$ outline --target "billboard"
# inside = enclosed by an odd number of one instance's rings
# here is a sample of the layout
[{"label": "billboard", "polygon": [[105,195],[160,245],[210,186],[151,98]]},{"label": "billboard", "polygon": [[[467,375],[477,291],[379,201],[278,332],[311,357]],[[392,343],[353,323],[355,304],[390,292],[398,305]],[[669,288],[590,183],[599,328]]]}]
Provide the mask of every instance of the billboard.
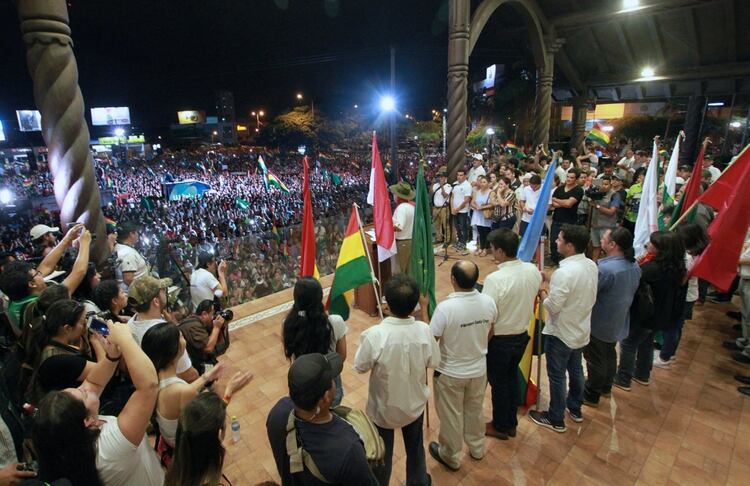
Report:
[{"label": "billboard", "polygon": [[189,110],[183,111],[178,111],[178,121],[180,125],[188,124],[192,124],[205,123],[206,121],[205,111]]},{"label": "billboard", "polygon": [[98,138],[99,145],[112,145],[123,144],[127,143],[130,144],[145,143],[145,135],[130,135],[127,137],[102,137]]},{"label": "billboard", "polygon": [[129,109],[128,107],[106,107],[102,108],[92,108],[91,113],[92,125],[96,126],[119,125],[128,125],[131,123]]},{"label": "billboard", "polygon": [[4,130],[2,122],[0,120],[0,142],[6,140],[5,133],[4,135]]},{"label": "billboard", "polygon": [[16,113],[19,125],[20,130],[24,132],[37,131],[41,131],[41,113],[37,110],[17,110]]}]

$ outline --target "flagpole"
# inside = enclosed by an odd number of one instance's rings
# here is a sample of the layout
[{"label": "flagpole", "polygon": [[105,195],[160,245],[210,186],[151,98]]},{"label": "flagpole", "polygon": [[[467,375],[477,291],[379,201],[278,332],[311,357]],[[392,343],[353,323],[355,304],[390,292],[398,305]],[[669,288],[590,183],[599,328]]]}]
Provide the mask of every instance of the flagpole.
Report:
[{"label": "flagpole", "polygon": [[[691,205],[678,219],[675,223],[670,226],[669,230],[672,231],[684,220],[691,211],[700,201],[700,195]],[[749,143],[735,158],[735,160],[739,159],[750,147]],[[717,182],[731,166],[731,163],[726,166],[724,170],[717,180]],[[704,140],[704,144],[706,143]]]},{"label": "flagpole", "polygon": [[[540,410],[541,400],[541,358],[542,354],[541,345],[541,325],[543,321],[543,312],[544,308],[543,301],[540,297],[538,300],[538,305],[535,334],[535,341],[532,347],[532,355],[533,357],[534,347],[538,347],[537,360],[537,369],[536,378],[537,394],[535,407],[536,411]],[[542,273],[544,270],[545,242],[546,238],[543,234],[540,239],[539,254],[539,268]]]},{"label": "flagpole", "polygon": [[352,203],[355,211],[359,228],[361,238],[367,254],[367,258],[370,269],[370,272],[373,288],[377,302],[377,306],[380,318],[382,321],[384,318],[381,305],[381,299],[379,290],[380,284],[379,280],[375,276],[374,269],[372,263],[369,246],[365,237],[366,236],[364,232],[362,222],[358,211],[359,207],[356,203]]}]

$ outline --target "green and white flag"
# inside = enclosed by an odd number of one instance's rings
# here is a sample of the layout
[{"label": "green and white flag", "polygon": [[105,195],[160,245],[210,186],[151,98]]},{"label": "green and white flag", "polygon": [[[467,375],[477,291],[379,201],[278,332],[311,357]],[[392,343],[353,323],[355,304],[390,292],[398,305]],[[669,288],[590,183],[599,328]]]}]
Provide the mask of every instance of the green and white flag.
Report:
[{"label": "green and white flag", "polygon": [[669,226],[664,219],[664,209],[669,208],[673,208],[676,204],[676,183],[678,164],[679,153],[681,140],[684,136],[684,132],[680,132],[675,142],[675,145],[670,157],[664,176],[663,182],[661,187],[662,199],[660,208],[658,225],[660,230],[665,230]]}]

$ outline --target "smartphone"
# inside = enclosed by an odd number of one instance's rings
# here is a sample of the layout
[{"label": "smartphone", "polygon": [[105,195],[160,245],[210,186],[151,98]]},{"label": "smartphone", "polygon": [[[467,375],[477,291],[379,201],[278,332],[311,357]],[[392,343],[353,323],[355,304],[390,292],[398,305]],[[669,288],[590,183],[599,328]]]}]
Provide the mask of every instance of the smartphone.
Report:
[{"label": "smartphone", "polygon": [[100,334],[105,337],[107,337],[109,333],[109,329],[107,323],[102,320],[95,317],[92,317],[89,327],[91,330],[96,332]]}]

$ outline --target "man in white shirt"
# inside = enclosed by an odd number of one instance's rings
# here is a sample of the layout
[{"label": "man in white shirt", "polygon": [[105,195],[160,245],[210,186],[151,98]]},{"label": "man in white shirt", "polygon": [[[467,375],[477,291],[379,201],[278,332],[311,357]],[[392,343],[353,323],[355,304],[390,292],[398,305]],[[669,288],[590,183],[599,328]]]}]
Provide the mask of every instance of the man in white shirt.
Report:
[{"label": "man in white shirt", "polygon": [[[582,363],[582,353],[590,338],[591,314],[596,298],[598,282],[598,270],[596,264],[584,255],[589,242],[589,231],[583,226],[564,224],[556,241],[558,251],[564,258],[550,280],[543,283],[540,293],[547,316],[544,330],[547,370],[550,386],[550,403],[548,411],[529,411],[529,417],[537,424],[560,433],[566,431],[564,416],[566,408],[572,420],[578,423],[583,421],[581,410],[584,396],[584,379]],[[569,379],[569,388],[566,394],[566,371]]]},{"label": "man in white shirt", "polygon": [[457,234],[457,243],[455,247],[458,252],[462,255],[469,254],[465,247],[468,242],[470,227],[469,212],[472,193],[472,188],[466,178],[466,173],[463,168],[459,168],[457,172],[457,180],[453,186],[451,202],[451,212],[456,230]]},{"label": "man in white shirt", "polygon": [[492,323],[497,319],[497,310],[492,299],[480,293],[474,288],[479,276],[479,269],[473,261],[461,260],[454,264],[451,270],[451,282],[454,292],[436,307],[430,323],[430,329],[440,345],[441,362],[434,373],[433,383],[436,407],[440,421],[439,442],[431,442],[428,450],[434,459],[453,471],[459,470],[463,441],[468,445],[471,456],[478,461],[484,456],[485,448],[483,416],[483,403],[487,380],[486,360],[488,336]]},{"label": "man in white shirt", "polygon": [[406,484],[430,484],[430,477],[427,473],[422,432],[423,414],[429,395],[429,388],[426,383],[426,368],[436,368],[440,363],[440,350],[430,330],[429,326],[411,316],[419,300],[419,290],[414,278],[405,274],[396,274],[385,285],[384,294],[392,316],[387,317],[378,325],[368,328],[361,334],[359,347],[354,360],[354,370],[360,373],[370,372],[368,397],[366,412],[376,425],[385,445],[386,450],[383,465],[374,468],[374,472],[381,485],[387,485],[391,476],[394,429],[401,428],[405,446],[407,470]]},{"label": "man in white shirt", "polygon": [[[215,297],[221,298],[223,296],[228,294],[228,288],[226,280],[226,275],[227,263],[223,260],[217,265],[214,255],[206,252],[201,252],[198,257],[198,261],[197,270],[192,273],[190,280],[190,292],[193,305],[193,310],[197,308],[202,301],[209,300],[213,301]],[[214,276],[215,272],[218,276],[218,279]]]},{"label": "man in white shirt", "polygon": [[714,163],[713,156],[706,154],[703,160],[703,170],[707,170],[711,173],[711,177],[710,181],[712,185],[721,175],[721,170],[720,170],[712,164]]},{"label": "man in white shirt", "polygon": [[518,367],[530,338],[528,334],[529,323],[533,316],[535,299],[542,281],[541,273],[534,265],[517,259],[517,252],[520,242],[518,235],[509,229],[501,228],[490,233],[488,237],[495,260],[499,262],[498,270],[490,274],[485,280],[482,293],[492,299],[498,310],[498,316],[493,324],[487,357],[488,377],[491,386],[492,406],[492,420],[486,424],[485,435],[505,440],[516,435],[518,405],[525,401],[525,397],[519,396]]},{"label": "man in white shirt", "polygon": [[403,181],[389,187],[392,193],[396,204],[396,208],[393,214],[393,221],[397,251],[396,259],[401,273],[408,273],[411,256],[411,251],[415,206],[413,200],[415,197],[415,193],[408,182]]},{"label": "man in white shirt", "polygon": [[[136,313],[127,323],[136,342],[140,347],[143,336],[150,328],[167,320],[163,318],[163,313],[167,303],[167,295],[166,291],[172,283],[170,278],[158,279],[149,275],[144,275],[134,280],[128,290],[128,302],[134,309]],[[177,375],[185,381],[191,382],[198,378],[198,373],[192,365],[188,352],[185,348],[177,364]]]},{"label": "man in white shirt", "polygon": [[432,187],[433,211],[433,225],[435,229],[436,239],[436,243],[441,243],[448,245],[451,238],[451,231],[448,218],[449,214],[449,204],[452,187],[447,181],[447,167],[442,166],[438,171],[437,176],[437,180]]},{"label": "man in white shirt", "polygon": [[117,258],[116,275],[118,282],[122,283],[125,290],[137,278],[149,273],[149,266],[146,260],[134,247],[139,239],[140,226],[134,223],[129,222],[125,222],[117,228],[117,243],[114,248]]},{"label": "man in white shirt", "polygon": [[486,175],[486,171],[482,164],[483,164],[483,158],[482,154],[473,154],[472,166],[468,174],[468,180],[470,185],[474,188],[476,188],[478,184],[478,180],[479,176]]},{"label": "man in white shirt", "polygon": [[625,156],[621,158],[617,165],[617,174],[620,179],[629,181],[632,180],[632,174],[636,171],[633,167],[635,163],[635,155],[633,149],[627,149]]},{"label": "man in white shirt", "polygon": [[533,174],[529,180],[529,186],[524,187],[520,201],[522,214],[519,229],[520,236],[523,236],[527,227],[530,222],[540,196],[541,188],[541,179],[539,175]]}]

